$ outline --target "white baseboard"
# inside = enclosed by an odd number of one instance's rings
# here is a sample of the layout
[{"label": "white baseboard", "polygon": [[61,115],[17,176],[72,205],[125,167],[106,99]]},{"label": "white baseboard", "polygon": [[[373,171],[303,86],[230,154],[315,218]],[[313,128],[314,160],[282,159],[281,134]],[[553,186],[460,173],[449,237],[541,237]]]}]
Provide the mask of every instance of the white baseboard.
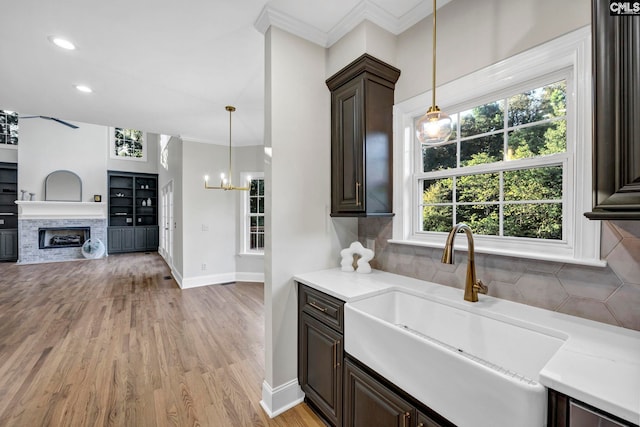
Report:
[{"label": "white baseboard", "polygon": [[173,266],[169,266],[171,269],[171,274],[174,278],[178,284],[180,288],[183,288],[183,279],[181,275]]},{"label": "white baseboard", "polygon": [[265,381],[263,382],[262,389],[262,398],[260,404],[269,417],[273,418],[303,402],[304,398],[304,394],[299,385],[297,379],[293,380],[275,388],[273,388]]},{"label": "white baseboard", "polygon": [[183,278],[181,288],[185,289],[218,284],[234,282],[236,281],[236,275],[234,272],[226,273],[209,275]]},{"label": "white baseboard", "polygon": [[257,273],[241,272],[237,272],[235,273],[236,277],[236,281],[249,282],[264,282],[264,273]]}]

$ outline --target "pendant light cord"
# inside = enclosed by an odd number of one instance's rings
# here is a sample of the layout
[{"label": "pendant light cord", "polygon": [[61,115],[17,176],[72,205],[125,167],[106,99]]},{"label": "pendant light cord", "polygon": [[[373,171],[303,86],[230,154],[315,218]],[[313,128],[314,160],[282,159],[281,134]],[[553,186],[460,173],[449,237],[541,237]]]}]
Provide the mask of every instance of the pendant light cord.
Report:
[{"label": "pendant light cord", "polygon": [[435,110],[436,106],[436,0],[433,0],[433,33],[432,38],[433,42],[433,46],[432,53],[433,51],[432,64],[432,106]]},{"label": "pendant light cord", "polygon": [[235,107],[231,106],[225,106],[226,110],[229,111],[229,179],[229,187],[233,186],[232,185],[232,152],[231,154],[232,146],[232,134],[231,136],[232,128],[232,112],[235,111]]}]

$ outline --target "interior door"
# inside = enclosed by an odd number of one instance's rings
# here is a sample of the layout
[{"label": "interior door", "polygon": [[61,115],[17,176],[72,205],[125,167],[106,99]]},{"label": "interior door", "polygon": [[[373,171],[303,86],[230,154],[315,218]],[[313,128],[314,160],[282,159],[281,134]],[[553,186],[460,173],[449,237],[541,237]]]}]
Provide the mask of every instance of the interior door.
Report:
[{"label": "interior door", "polygon": [[174,230],[173,201],[173,181],[169,181],[161,190],[161,204],[160,239],[159,252],[166,260],[169,266],[172,266],[173,256],[173,234]]}]

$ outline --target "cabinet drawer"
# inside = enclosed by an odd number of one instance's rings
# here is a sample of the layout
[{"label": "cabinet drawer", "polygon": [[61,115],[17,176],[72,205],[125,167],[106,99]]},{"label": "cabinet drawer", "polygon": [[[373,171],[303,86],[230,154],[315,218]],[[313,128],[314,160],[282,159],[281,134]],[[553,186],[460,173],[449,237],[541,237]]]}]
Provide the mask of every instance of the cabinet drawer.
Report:
[{"label": "cabinet drawer", "polygon": [[343,332],[343,324],[344,314],[343,310],[344,302],[307,286],[299,284],[299,311],[307,313],[339,332]]}]

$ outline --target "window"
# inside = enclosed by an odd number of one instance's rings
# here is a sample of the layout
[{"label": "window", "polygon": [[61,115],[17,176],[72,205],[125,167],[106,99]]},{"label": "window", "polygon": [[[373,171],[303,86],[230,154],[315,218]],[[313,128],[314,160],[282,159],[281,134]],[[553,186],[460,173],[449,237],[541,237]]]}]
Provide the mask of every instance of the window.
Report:
[{"label": "window", "polygon": [[264,181],[264,177],[263,173],[242,173],[241,181],[245,182],[249,181],[249,191],[245,193],[243,210],[244,214],[242,228],[243,253],[248,254],[263,254],[264,250],[264,208],[265,204]]},{"label": "window", "polygon": [[18,145],[18,113],[10,111],[0,110],[0,144],[13,145]]},{"label": "window", "polygon": [[111,148],[111,158],[137,160],[146,160],[145,140],[143,131],[133,129],[115,128],[114,127]]},{"label": "window", "polygon": [[558,240],[563,240],[563,178],[567,156],[566,125],[566,80],[549,79],[550,83],[515,93],[450,115],[454,123],[454,131],[448,144],[443,146],[422,146],[421,170],[415,174],[421,196],[418,201],[421,217],[421,232],[448,232],[456,222],[466,222],[477,235],[486,235]]},{"label": "window", "polygon": [[[474,231],[476,252],[594,265],[604,265],[600,258],[599,225],[584,218],[583,213],[591,209],[591,142],[590,37],[589,28],[583,28],[438,88],[438,101],[454,122],[454,131],[448,144],[435,147],[421,146],[415,137],[414,123],[430,104],[430,93],[426,93],[394,106],[395,152],[393,243],[443,247],[448,232],[456,222],[466,222]],[[456,248],[466,247],[466,239],[456,239]]]}]

